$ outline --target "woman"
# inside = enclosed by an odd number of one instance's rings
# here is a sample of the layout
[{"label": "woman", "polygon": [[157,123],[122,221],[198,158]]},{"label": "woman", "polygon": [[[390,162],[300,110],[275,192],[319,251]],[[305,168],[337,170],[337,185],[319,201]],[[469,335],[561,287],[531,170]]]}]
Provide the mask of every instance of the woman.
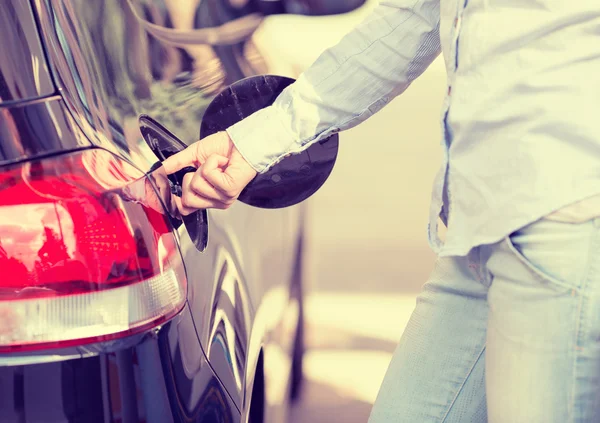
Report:
[{"label": "woman", "polygon": [[[270,106],[222,132],[202,140],[163,163],[169,173],[191,164],[200,168],[185,179],[180,206],[182,213],[208,207],[226,209],[258,172],[264,172],[284,155],[300,151],[318,140],[361,123],[405,90],[442,51],[448,73],[448,91],[442,113],[444,160],[434,186],[429,229],[431,244],[439,257],[391,363],[371,415],[370,423],[389,422],[600,422],[600,199],[600,76],[600,4],[595,0],[464,0],[384,0],[367,19],[321,57]],[[436,231],[439,216],[448,229],[443,243]],[[364,175],[377,185],[377,175]]]}]

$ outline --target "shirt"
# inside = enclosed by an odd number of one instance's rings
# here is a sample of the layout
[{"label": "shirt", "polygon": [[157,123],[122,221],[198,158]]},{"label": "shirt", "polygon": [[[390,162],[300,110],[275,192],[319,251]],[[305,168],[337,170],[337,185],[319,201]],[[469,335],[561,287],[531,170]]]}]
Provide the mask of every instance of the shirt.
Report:
[{"label": "shirt", "polygon": [[600,196],[597,195],[569,205],[554,212],[545,217],[548,219],[564,223],[576,224],[585,222],[600,217]]},{"label": "shirt", "polygon": [[[228,129],[228,133],[241,153],[257,171],[262,172],[286,154],[297,152],[333,133],[352,127],[368,118],[401,93],[443,52],[447,73],[447,95],[443,104],[440,129],[444,158],[433,188],[429,228],[429,242],[440,256],[465,255],[475,246],[497,242],[516,230],[567,205],[600,193],[600,2],[595,0],[382,0],[370,16],[342,39],[339,44],[325,51],[273,104]],[[444,242],[440,242],[437,229],[438,215],[448,224]],[[410,134],[401,134],[402,142],[409,142]]]}]

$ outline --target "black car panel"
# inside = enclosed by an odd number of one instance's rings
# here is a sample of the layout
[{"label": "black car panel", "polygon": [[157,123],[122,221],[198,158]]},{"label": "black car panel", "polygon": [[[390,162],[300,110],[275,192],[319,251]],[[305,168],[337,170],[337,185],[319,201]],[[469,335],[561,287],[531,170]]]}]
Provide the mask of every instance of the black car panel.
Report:
[{"label": "black car panel", "polygon": [[[0,57],[4,58],[0,61],[0,104],[33,99],[50,95],[56,91],[49,73],[37,30],[35,21],[29,1],[1,1],[0,6]],[[3,59],[10,56],[10,60]]]},{"label": "black car panel", "polygon": [[53,74],[74,117],[93,143],[117,151],[146,172],[157,159],[145,144],[138,128],[138,115],[146,114],[154,118],[187,144],[197,140],[202,116],[212,97],[228,84],[260,70],[245,55],[249,42],[244,39],[234,44],[221,46],[197,45],[191,40],[188,44],[170,43],[158,39],[146,30],[143,23],[148,22],[167,29],[175,27],[185,33],[193,33],[194,28],[217,25],[228,15],[220,13],[222,0],[201,1],[197,10],[194,2],[182,3],[170,10],[164,2],[107,0],[100,2],[90,2],[83,0],[34,0]]},{"label": "black car panel", "polygon": [[214,373],[201,350],[188,307],[164,326],[147,333],[132,346],[107,353],[101,353],[90,357],[27,365],[0,366],[0,422],[5,423],[38,422],[98,423],[113,422],[137,422],[156,423],[185,422],[238,423],[240,418],[240,412]]},{"label": "black car panel", "polygon": [[47,101],[0,107],[0,166],[24,160],[61,152],[67,150],[73,150],[92,146],[90,142],[78,128],[62,100],[57,98]]}]

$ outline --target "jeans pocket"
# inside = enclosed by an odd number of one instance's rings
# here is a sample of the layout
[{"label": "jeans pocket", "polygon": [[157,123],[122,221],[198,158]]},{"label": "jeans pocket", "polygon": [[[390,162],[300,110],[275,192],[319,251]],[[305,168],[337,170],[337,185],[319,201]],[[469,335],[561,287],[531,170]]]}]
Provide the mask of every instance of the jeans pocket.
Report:
[{"label": "jeans pocket", "polygon": [[586,223],[582,224],[567,224],[543,219],[514,232],[505,239],[509,251],[541,282],[559,287],[571,289],[579,289],[588,267],[588,260],[590,253],[590,242],[595,230],[594,225]]},{"label": "jeans pocket", "polygon": [[537,279],[543,282],[548,283],[552,283],[562,287],[567,287],[567,285],[558,279],[548,274],[531,262],[519,248],[515,244],[512,239],[512,235],[506,238],[506,244],[509,250]]}]

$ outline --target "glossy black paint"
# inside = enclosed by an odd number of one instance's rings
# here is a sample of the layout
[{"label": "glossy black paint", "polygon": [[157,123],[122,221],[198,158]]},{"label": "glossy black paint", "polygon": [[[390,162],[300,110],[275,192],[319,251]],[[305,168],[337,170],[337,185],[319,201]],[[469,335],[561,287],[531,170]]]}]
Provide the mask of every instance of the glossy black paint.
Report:
[{"label": "glossy black paint", "polygon": [[[78,124],[93,143],[114,151],[127,158],[146,172],[155,161],[155,157],[148,154],[138,128],[138,115],[147,114],[172,131],[188,145],[196,140],[203,113],[215,94],[229,84],[246,76],[264,71],[261,56],[250,53],[253,47],[247,32],[231,37],[224,45],[208,45],[201,42],[208,36],[206,30],[226,23],[239,24],[239,19],[249,16],[248,10],[225,7],[223,0],[166,4],[162,1],[136,1],[106,0],[98,3],[79,0],[33,0],[53,75],[64,99]],[[183,34],[182,39],[174,38],[173,32]]]},{"label": "glossy black paint", "polygon": [[28,1],[12,2],[3,0],[0,4],[0,59],[0,104],[37,98],[53,94],[55,90],[47,67],[30,4]]},{"label": "glossy black paint", "polygon": [[109,351],[86,357],[67,356],[66,360],[26,365],[0,366],[0,422],[5,423],[38,422],[52,423],[56,422],[81,423],[130,422],[165,423],[194,422],[201,423],[230,423],[239,422],[240,412],[206,360],[199,343],[189,309],[186,307],[180,314],[163,326],[134,339],[135,345],[111,349],[110,345],[100,347]]},{"label": "glossy black paint", "polygon": [[[314,144],[299,154],[293,154],[283,159],[266,172],[255,177],[241,193],[239,200],[247,204],[257,207],[274,209],[292,206],[305,200],[315,193],[326,181],[334,167],[338,151],[339,138],[337,133]],[[261,75],[243,79],[231,85],[214,98],[205,112],[200,131],[200,139],[224,130],[259,110],[272,104],[282,91],[294,81],[293,79],[274,75]]]},{"label": "glossy black paint", "polygon": [[6,165],[26,159],[31,159],[68,150],[72,150],[93,146],[90,142],[81,132],[75,124],[71,115],[59,97],[49,100],[30,103],[8,107],[0,107],[0,165]]}]

